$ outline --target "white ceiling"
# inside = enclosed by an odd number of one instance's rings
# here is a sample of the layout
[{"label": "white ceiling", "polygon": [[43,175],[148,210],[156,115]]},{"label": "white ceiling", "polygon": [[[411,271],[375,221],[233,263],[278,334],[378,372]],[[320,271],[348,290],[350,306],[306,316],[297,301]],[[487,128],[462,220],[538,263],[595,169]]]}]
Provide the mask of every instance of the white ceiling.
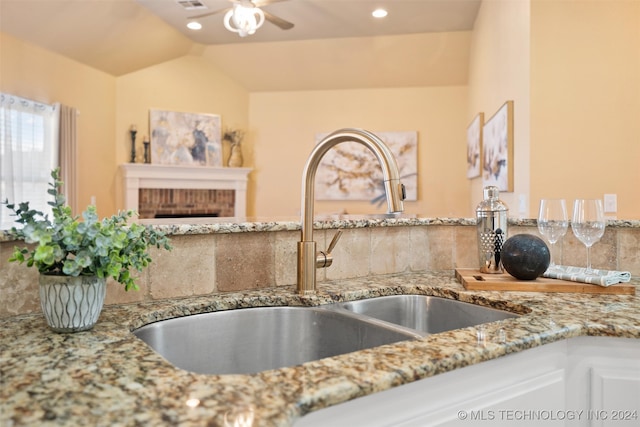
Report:
[{"label": "white ceiling", "polygon": [[[263,43],[332,38],[339,45],[344,45],[337,39],[388,35],[415,34],[467,31],[472,30],[481,0],[287,0],[264,6],[264,10],[295,24],[294,29],[282,30],[267,21],[254,35],[243,38],[223,28],[223,12],[202,19],[203,29],[197,32],[186,29],[188,17],[227,8],[231,4],[229,0],[200,0],[209,9],[201,10],[187,10],[176,0],[0,0],[0,31],[116,76],[122,75],[185,55],[211,49],[216,52],[234,47],[255,51]],[[374,7],[386,7],[390,15],[383,20],[375,20],[370,14]],[[341,55],[344,60],[342,67],[358,67],[357,58],[350,62],[349,55]],[[225,72],[234,73],[233,66],[229,64]],[[268,66],[261,54],[260,65]],[[277,43],[268,45],[275,50]]]},{"label": "white ceiling", "polygon": [[[463,31],[472,29],[481,0],[278,0],[261,8],[266,11],[294,24],[293,29],[283,30],[267,21],[254,35],[243,38],[225,29],[223,25],[224,11],[232,5],[231,0],[195,0],[206,7],[187,11],[178,0],[136,0],[137,3],[147,8],[193,41],[204,44],[249,43],[271,41],[299,40],[407,34],[430,32],[455,31]],[[186,28],[189,17],[210,13],[216,11],[221,11],[214,15],[196,20],[203,24],[203,30],[193,31]],[[379,7],[385,8],[389,13],[385,19],[372,18],[371,12]],[[186,0],[193,4],[194,0]]]}]

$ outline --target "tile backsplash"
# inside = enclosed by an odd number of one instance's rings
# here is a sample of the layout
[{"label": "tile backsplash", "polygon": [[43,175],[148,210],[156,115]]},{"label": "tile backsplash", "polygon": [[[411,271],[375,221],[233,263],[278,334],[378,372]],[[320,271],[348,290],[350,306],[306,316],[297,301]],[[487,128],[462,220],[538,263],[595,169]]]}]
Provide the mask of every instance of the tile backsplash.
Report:
[{"label": "tile backsplash", "polygon": [[[109,283],[106,304],[126,303],[276,286],[296,286],[296,254],[300,231],[280,228],[275,231],[218,232],[198,234],[177,234],[171,236],[173,252],[152,250],[153,263],[139,275],[140,291],[127,292],[116,282]],[[318,283],[325,281],[403,272],[431,270],[451,270],[458,267],[477,267],[478,261],[475,225],[461,224],[436,224],[421,225],[369,226],[357,228],[344,228],[342,237],[333,252],[334,262],[330,268],[317,270]],[[39,311],[38,274],[35,269],[6,261],[15,243],[10,241],[0,241],[0,318]],[[607,227],[604,237],[592,247],[592,263],[595,268],[624,270],[640,276],[640,227]],[[566,265],[583,265],[586,261],[586,249],[569,231],[564,239],[556,244],[557,260]],[[319,229],[313,234],[319,249],[326,248],[336,229]],[[510,225],[509,235],[523,233],[538,234],[534,225]]]}]

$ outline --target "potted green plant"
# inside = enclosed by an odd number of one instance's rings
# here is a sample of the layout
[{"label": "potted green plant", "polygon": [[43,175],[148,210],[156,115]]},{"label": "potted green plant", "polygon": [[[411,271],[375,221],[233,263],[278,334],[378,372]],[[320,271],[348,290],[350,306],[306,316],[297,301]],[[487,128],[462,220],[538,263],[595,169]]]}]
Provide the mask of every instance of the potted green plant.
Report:
[{"label": "potted green plant", "polygon": [[95,206],[89,206],[82,214],[82,218],[73,215],[60,191],[63,184],[59,179],[59,168],[51,172],[52,181],[48,192],[54,199],[48,203],[52,208],[53,219],[39,211],[31,209],[28,201],[17,205],[3,202],[17,218],[15,222],[22,225],[9,230],[9,236],[22,241],[29,246],[15,247],[9,261],[23,263],[30,267],[36,267],[40,274],[40,291],[41,305],[49,326],[57,332],[73,332],[91,329],[97,321],[104,302],[106,291],[106,280],[111,277],[125,286],[125,290],[139,289],[131,270],[141,271],[152,261],[147,249],[151,246],[171,250],[168,238],[161,232],[150,227],[127,221],[135,215],[135,211],[125,211],[99,221]]}]

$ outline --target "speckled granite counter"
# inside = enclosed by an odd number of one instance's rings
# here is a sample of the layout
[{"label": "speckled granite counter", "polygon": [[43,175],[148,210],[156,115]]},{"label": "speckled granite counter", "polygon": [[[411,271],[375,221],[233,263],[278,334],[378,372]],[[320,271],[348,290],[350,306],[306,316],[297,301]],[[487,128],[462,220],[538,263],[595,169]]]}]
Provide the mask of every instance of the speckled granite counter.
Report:
[{"label": "speckled granite counter", "polygon": [[[293,231],[300,230],[300,217],[282,217],[277,219],[249,218],[179,218],[149,219],[141,220],[141,223],[152,225],[170,235],[222,234],[235,233]],[[314,229],[346,229],[380,227],[435,225],[454,225],[467,226],[476,224],[476,218],[437,218],[406,214],[381,214],[377,215],[315,215]],[[640,220],[607,220],[607,227],[616,228],[628,228],[635,229],[640,228]],[[536,219],[529,219],[509,218],[509,224],[516,226],[537,227]],[[10,241],[6,231],[0,229],[0,241]]]},{"label": "speckled granite counter", "polygon": [[[448,272],[403,274],[322,284],[317,296],[301,297],[290,287],[272,288],[263,290],[105,307],[98,324],[92,331],[74,334],[57,334],[48,330],[41,314],[19,316],[0,320],[0,426],[40,425],[72,425],[113,426],[143,425],[224,426],[224,417],[250,407],[255,412],[255,426],[287,426],[307,412],[409,382],[562,339],[584,335],[598,335],[640,338],[640,296],[466,291]],[[478,343],[476,328],[467,328],[316,361],[293,367],[263,372],[255,375],[198,375],[174,368],[129,332],[133,329],[157,320],[197,313],[254,306],[289,305],[317,305],[336,301],[403,293],[436,295],[514,311],[523,316],[482,326],[487,340],[482,345]]]},{"label": "speckled granite counter", "polygon": [[[143,220],[144,223],[156,226],[169,235],[224,233],[280,231],[289,231],[300,230],[300,218],[280,218],[276,220],[265,220],[258,218],[248,218],[244,219],[234,218],[232,222],[223,218],[216,220],[204,218],[189,219],[189,223],[185,224],[185,219],[178,218],[173,220],[161,219]],[[315,216],[314,229],[346,229],[380,227],[436,225],[454,225],[467,226],[476,224],[476,218],[436,218],[407,214],[381,214],[379,215],[347,215]],[[640,220],[607,220],[607,227],[616,228],[640,228]],[[538,222],[534,219],[509,218],[509,224],[515,226],[536,227]]]}]

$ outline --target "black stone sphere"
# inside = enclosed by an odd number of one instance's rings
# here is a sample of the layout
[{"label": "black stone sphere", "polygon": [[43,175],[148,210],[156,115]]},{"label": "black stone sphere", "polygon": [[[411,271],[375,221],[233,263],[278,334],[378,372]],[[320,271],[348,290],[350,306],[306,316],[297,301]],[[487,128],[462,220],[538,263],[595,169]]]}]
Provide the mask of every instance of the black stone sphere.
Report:
[{"label": "black stone sphere", "polygon": [[504,269],[510,274],[516,278],[522,280],[534,280],[546,271],[550,263],[550,252],[548,247],[542,239],[534,235],[528,234],[517,234],[507,239],[504,243],[501,250],[501,259]]}]

